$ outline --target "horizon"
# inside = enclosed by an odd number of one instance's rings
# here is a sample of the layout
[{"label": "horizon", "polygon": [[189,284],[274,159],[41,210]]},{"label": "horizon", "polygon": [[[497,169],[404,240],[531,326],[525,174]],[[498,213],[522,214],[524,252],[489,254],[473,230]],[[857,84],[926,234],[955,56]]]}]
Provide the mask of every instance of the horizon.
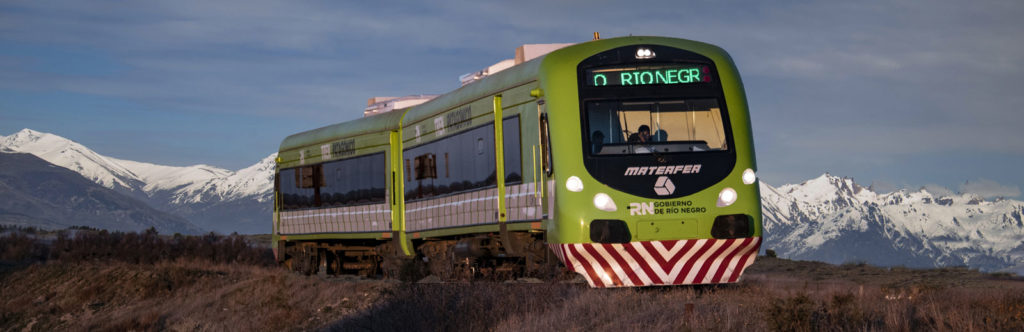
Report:
[{"label": "horizon", "polygon": [[[1024,3],[980,2],[966,8],[956,2],[890,4],[804,3],[665,3],[544,4],[549,10],[538,12],[530,4],[485,4],[446,2],[431,4],[299,4],[271,1],[237,3],[174,1],[139,4],[84,4],[69,2],[0,4],[0,101],[0,135],[9,136],[24,128],[60,135],[113,158],[173,166],[206,165],[236,171],[269,156],[287,135],[361,117],[368,97],[443,93],[459,88],[458,76],[479,70],[511,56],[521,44],[586,42],[596,30],[604,38],[631,35],[659,35],[697,40],[721,46],[732,55],[744,80],[757,149],[759,175],[766,183],[793,184],[827,173],[856,178],[881,191],[899,188],[942,188],[992,197],[1019,197],[1024,180],[1024,134],[1016,127],[1024,121],[1024,97],[1015,92],[1024,84],[1024,46],[1015,37],[1024,34]],[[508,17],[497,24],[491,17]]]},{"label": "horizon", "polygon": [[[788,186],[802,186],[812,181],[826,177],[851,180],[855,185],[880,195],[886,195],[902,191],[910,193],[925,191],[934,196],[940,198],[970,195],[988,201],[998,201],[1002,199],[1013,199],[1019,197],[998,194],[994,194],[986,189],[991,185],[987,183],[973,185],[969,182],[962,184],[958,190],[936,185],[927,185],[918,187],[882,188],[876,188],[876,184],[865,184],[857,182],[854,177],[832,174],[826,171],[818,175],[797,182],[773,184],[763,181],[761,183],[776,189]],[[136,160],[128,160],[117,158],[113,161],[128,161],[151,164],[158,166],[167,166],[184,168],[200,166],[212,167],[231,172],[233,174],[258,164],[277,153],[277,151],[251,164],[238,169],[228,169],[206,164],[198,164],[178,166],[157,164],[146,161]],[[25,128],[10,135],[0,135],[0,139],[10,137],[25,131],[29,131],[36,134],[51,135],[77,143],[73,140],[54,133],[41,132],[30,128]],[[7,151],[0,150],[4,153],[24,153],[16,150]],[[83,145],[87,149],[93,149]],[[0,147],[6,149],[6,145]],[[104,155],[104,157],[113,157]]]}]

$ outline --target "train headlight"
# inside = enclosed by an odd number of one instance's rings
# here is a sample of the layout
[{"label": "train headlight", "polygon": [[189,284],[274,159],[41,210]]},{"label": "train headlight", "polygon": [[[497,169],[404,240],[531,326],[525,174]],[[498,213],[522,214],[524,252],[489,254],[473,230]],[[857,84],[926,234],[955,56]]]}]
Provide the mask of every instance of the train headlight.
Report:
[{"label": "train headlight", "polygon": [[635,54],[635,58],[638,59],[650,59],[655,57],[656,55],[651,49],[643,47],[639,48],[638,48]]},{"label": "train headlight", "polygon": [[617,207],[615,203],[612,198],[608,195],[604,193],[599,193],[594,196],[593,202],[595,207],[603,211],[612,212],[617,211]]},{"label": "train headlight", "polygon": [[580,192],[584,189],[582,181],[579,177],[575,176],[571,176],[567,179],[566,184],[566,186],[569,191],[576,192]]},{"label": "train headlight", "polygon": [[743,173],[742,176],[742,182],[747,185],[753,184],[757,179],[755,172],[751,169],[747,168]]},{"label": "train headlight", "polygon": [[737,201],[738,195],[734,189],[730,188],[725,188],[720,192],[718,196],[718,200],[716,204],[717,207],[726,207],[731,205]]}]

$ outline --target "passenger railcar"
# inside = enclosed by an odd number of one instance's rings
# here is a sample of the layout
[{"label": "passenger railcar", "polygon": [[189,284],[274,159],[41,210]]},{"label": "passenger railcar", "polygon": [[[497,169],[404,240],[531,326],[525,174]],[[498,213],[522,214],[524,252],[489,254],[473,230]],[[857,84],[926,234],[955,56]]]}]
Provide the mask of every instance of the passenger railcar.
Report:
[{"label": "passenger railcar", "polygon": [[276,176],[273,245],[278,261],[298,271],[395,275],[419,269],[448,279],[462,276],[539,274],[561,265],[582,275],[594,287],[735,283],[757,254],[761,239],[761,210],[748,109],[739,75],[727,52],[715,46],[688,40],[659,37],[621,37],[574,44],[501,70],[422,104],[293,135],[281,142]]}]

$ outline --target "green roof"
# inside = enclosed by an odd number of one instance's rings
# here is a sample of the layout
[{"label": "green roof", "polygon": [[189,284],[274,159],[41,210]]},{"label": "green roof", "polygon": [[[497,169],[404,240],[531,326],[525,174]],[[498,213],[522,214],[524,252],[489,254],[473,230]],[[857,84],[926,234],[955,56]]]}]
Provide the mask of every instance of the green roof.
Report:
[{"label": "green roof", "polygon": [[402,118],[406,110],[402,109],[400,110],[395,110],[385,113],[335,124],[291,135],[284,139],[281,144],[279,150],[282,152],[312,145],[317,145],[331,141],[344,138],[357,136],[370,133],[381,132],[399,129]]}]

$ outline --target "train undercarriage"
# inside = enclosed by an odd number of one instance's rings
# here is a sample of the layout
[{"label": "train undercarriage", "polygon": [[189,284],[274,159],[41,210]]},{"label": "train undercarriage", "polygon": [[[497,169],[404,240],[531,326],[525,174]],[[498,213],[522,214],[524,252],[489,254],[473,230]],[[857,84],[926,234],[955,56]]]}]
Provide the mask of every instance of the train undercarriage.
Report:
[{"label": "train undercarriage", "polygon": [[478,280],[508,280],[525,277],[531,277],[549,280],[570,275],[545,244],[543,233],[509,232],[504,237],[499,233],[490,233],[448,237],[419,239],[412,242],[417,256],[405,256],[396,246],[396,241],[358,240],[328,240],[293,242],[281,241],[279,248],[283,248],[279,263],[291,270],[305,275],[322,274],[331,276],[346,275],[356,275],[368,278],[387,278],[414,281],[432,274],[443,281]]}]

